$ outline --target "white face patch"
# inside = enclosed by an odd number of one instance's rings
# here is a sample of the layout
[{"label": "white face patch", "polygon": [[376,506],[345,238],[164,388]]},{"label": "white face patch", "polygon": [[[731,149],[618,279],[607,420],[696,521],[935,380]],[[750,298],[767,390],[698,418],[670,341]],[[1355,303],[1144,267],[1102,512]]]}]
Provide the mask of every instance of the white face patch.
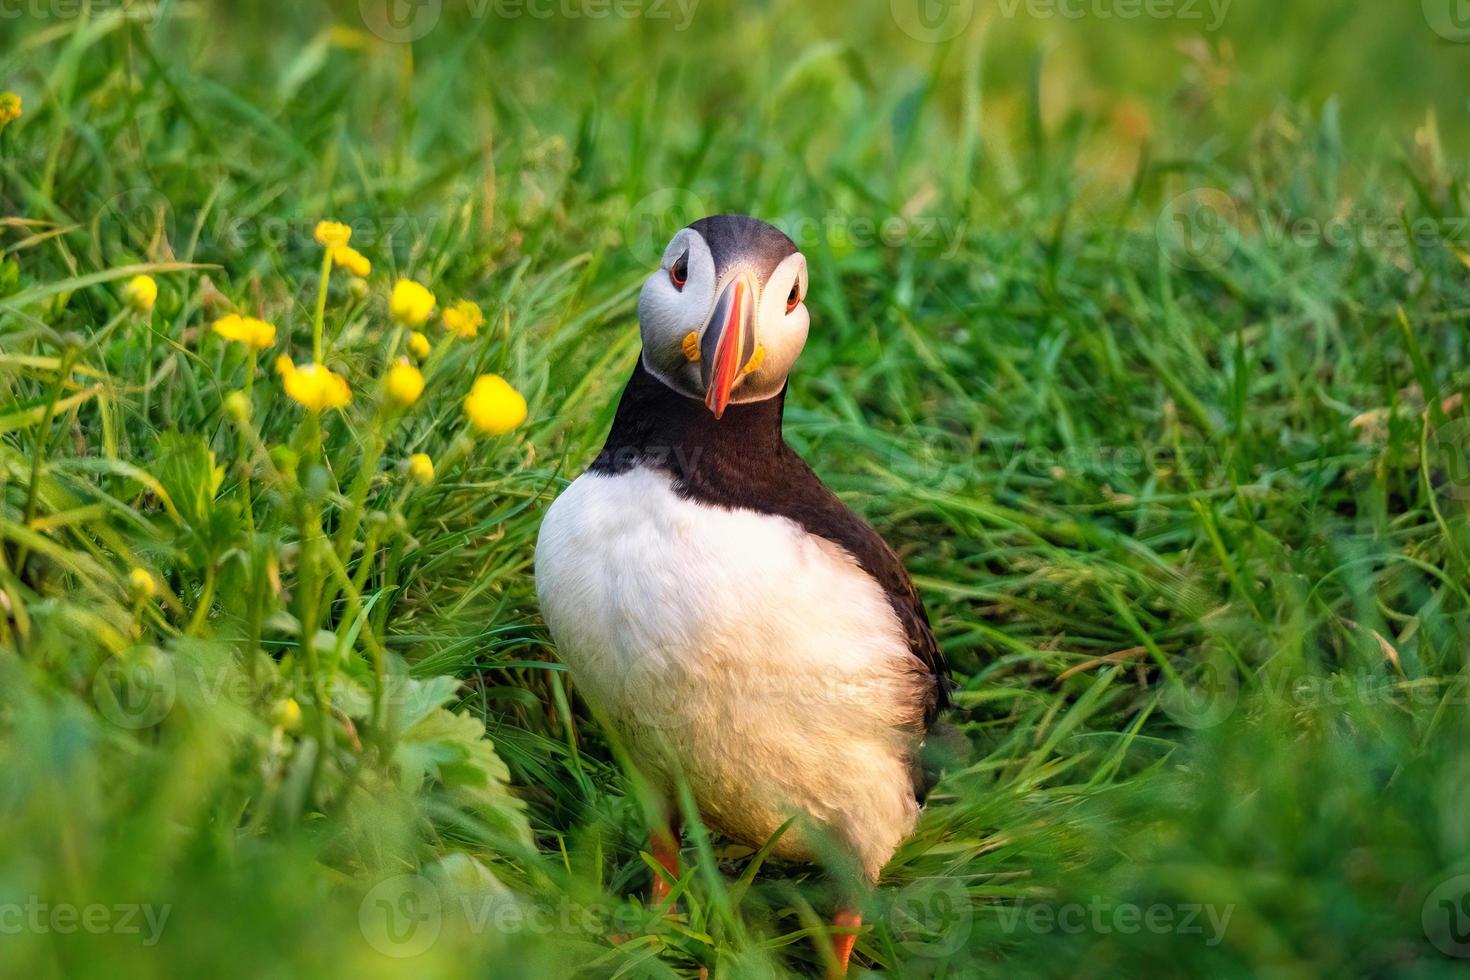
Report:
[{"label": "white face patch", "polygon": [[809,330],[809,315],[805,302],[807,287],[807,261],[799,252],[785,258],[768,278],[759,299],[757,338],[764,352],[759,367],[745,379],[749,400],[768,398],[780,391],[805,344]]},{"label": "white face patch", "polygon": [[[697,232],[686,228],[675,235],[664,252],[659,269],[646,280],[639,298],[639,320],[644,349],[644,362],[649,371],[674,390],[691,398],[703,399],[698,365],[686,355],[685,340],[692,333],[698,338],[713,311],[718,293],[714,260],[707,244]],[[676,284],[675,268],[682,261],[683,285]]]}]

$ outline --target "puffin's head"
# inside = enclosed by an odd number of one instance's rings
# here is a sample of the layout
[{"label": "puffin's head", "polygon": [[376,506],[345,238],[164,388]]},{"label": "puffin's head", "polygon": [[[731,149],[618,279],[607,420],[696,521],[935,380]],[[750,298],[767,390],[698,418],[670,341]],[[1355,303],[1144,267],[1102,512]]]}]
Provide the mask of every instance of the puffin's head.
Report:
[{"label": "puffin's head", "polygon": [[807,290],[807,262],[790,238],[771,225],[746,216],[720,215],[699,219],[675,235],[665,251],[658,270],[649,277],[642,290],[639,305],[644,364],[651,373],[680,394],[703,401],[718,420],[729,404],[759,401],[779,395],[808,335],[809,317],[804,302]]}]

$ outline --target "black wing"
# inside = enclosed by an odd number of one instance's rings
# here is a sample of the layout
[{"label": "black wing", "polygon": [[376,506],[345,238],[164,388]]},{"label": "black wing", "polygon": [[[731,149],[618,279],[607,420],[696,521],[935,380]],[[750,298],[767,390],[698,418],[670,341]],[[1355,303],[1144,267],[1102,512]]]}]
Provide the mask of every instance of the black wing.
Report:
[{"label": "black wing", "polygon": [[925,704],[924,716],[926,729],[949,704],[950,671],[933,633],[926,609],[901,560],[878,533],[849,508],[788,448],[784,447],[789,458],[780,466],[788,489],[759,509],[788,518],[808,532],[839,545],[882,587],[902,627],[911,652],[932,679],[930,699]]}]

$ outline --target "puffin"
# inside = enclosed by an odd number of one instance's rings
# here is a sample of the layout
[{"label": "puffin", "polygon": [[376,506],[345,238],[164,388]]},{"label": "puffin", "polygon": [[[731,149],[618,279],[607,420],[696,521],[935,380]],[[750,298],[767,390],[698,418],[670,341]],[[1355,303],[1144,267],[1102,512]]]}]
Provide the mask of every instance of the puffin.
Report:
[{"label": "puffin", "polygon": [[651,900],[663,903],[679,873],[679,789],[686,786],[705,826],[734,841],[787,860],[846,868],[849,887],[833,918],[832,959],[843,976],[861,923],[860,897],[915,826],[927,786],[920,755],[927,735],[949,703],[950,674],[919,595],[898,556],[877,532],[842,502],[784,440],[782,426],[788,376],[809,334],[808,262],[791,238],[770,224],[744,215],[716,215],[695,221],[675,234],[640,292],[638,311],[642,348],[599,456],[553,501],[540,527],[535,556],[536,589],[544,620],[576,690],[613,734],[661,803],[650,831],[650,854],[668,876],[654,875]]}]

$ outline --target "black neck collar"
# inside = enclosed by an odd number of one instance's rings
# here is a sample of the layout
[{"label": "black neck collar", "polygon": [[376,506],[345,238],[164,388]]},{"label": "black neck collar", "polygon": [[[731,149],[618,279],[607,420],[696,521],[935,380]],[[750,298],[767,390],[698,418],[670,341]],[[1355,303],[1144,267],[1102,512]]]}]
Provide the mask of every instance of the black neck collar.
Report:
[{"label": "black neck collar", "polygon": [[677,393],[647,370],[640,356],[620,401],[607,442],[590,469],[603,474],[617,474],[642,465],[669,471],[687,490],[750,471],[773,468],[791,452],[781,436],[785,389],[771,398],[755,402],[730,404],[718,421],[702,402]]}]

